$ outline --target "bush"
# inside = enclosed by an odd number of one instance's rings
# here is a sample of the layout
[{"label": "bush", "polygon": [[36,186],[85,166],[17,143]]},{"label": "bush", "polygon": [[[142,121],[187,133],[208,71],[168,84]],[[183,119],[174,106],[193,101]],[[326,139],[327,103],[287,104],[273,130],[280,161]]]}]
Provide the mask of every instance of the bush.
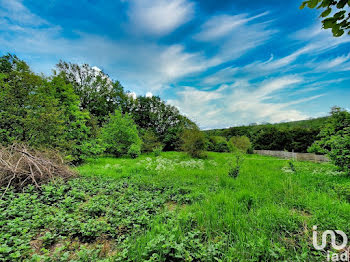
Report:
[{"label": "bush", "polygon": [[142,138],[142,151],[145,152],[154,152],[155,149],[161,147],[163,147],[161,142],[159,140],[155,133],[152,130],[148,129],[143,133]]},{"label": "bush", "polygon": [[23,189],[27,184],[32,184],[37,187],[39,187],[43,184],[53,180],[60,179],[64,180],[74,176],[76,174],[70,170],[69,167],[64,164],[62,159],[59,155],[52,151],[40,151],[28,148],[26,145],[15,144],[8,147],[0,147],[0,186],[6,187],[4,194],[5,194],[8,187],[12,186],[18,190]]},{"label": "bush", "polygon": [[91,140],[84,141],[81,146],[80,159],[82,160],[86,160],[87,158],[94,157],[101,155],[105,150],[105,147],[104,147],[101,139],[89,139]]},{"label": "bush", "polygon": [[343,184],[335,185],[334,188],[335,192],[342,198],[349,202],[350,202],[350,183],[345,183],[347,184]]},{"label": "bush", "polygon": [[254,150],[253,147],[249,147],[251,148],[248,148],[247,153],[248,154],[254,154]]},{"label": "bush", "polygon": [[335,165],[339,167],[340,170],[345,172],[350,175],[350,128],[348,132],[347,130],[348,135],[343,136],[339,135],[332,136],[328,142],[325,144],[331,148],[332,149],[326,152],[329,157]]},{"label": "bush", "polygon": [[222,136],[213,136],[209,137],[208,149],[209,151],[220,152],[228,152],[230,151],[229,148],[226,138]]},{"label": "bush", "polygon": [[242,156],[240,154],[236,154],[238,155],[235,155],[235,159],[231,162],[230,163],[228,175],[233,178],[237,178],[239,174],[242,164],[244,160]]},{"label": "bush", "polygon": [[90,128],[85,124],[89,119],[89,113],[81,111],[79,98],[75,93],[71,85],[67,84],[62,76],[58,75],[48,78],[37,75],[33,72],[25,62],[12,55],[6,55],[0,58],[0,143],[5,146],[10,145],[15,142],[25,143],[32,147],[36,147],[53,148],[60,151],[69,156],[70,161],[79,162],[81,159],[81,145],[89,138],[90,132]]},{"label": "bush", "polygon": [[229,147],[231,152],[238,150],[244,153],[247,153],[250,148],[251,150],[252,146],[252,145],[248,137],[244,136],[233,136],[229,141]]},{"label": "bush", "polygon": [[206,155],[204,151],[205,145],[205,139],[204,135],[199,129],[195,128],[191,129],[185,129],[182,136],[182,143],[183,141],[182,147],[183,151],[187,152],[191,157],[198,158],[202,158],[206,157]]},{"label": "bush", "polygon": [[141,148],[139,144],[132,144],[129,149],[128,152],[128,156],[132,158],[137,158],[141,153]]},{"label": "bush", "polygon": [[106,123],[102,129],[101,135],[103,143],[106,149],[106,152],[112,154],[116,156],[120,156],[130,154],[134,156],[141,154],[139,153],[141,146],[141,140],[139,137],[137,127],[131,117],[127,114],[123,115],[119,110],[116,110],[114,114],[110,116],[108,123]]},{"label": "bush", "polygon": [[153,152],[156,157],[160,156],[161,152],[163,151],[163,147],[161,146],[159,146],[155,148],[154,147]]},{"label": "bush", "polygon": [[332,161],[340,170],[345,172],[350,175],[350,112],[349,112],[338,107],[333,107],[331,112],[331,116],[328,121],[324,128],[321,129],[319,136],[320,140],[316,141],[308,150],[310,152],[327,154]]}]

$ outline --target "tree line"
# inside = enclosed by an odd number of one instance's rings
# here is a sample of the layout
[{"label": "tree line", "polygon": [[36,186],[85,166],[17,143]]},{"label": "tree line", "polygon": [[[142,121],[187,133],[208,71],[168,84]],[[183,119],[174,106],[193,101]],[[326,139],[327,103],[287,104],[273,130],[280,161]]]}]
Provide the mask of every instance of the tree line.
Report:
[{"label": "tree line", "polygon": [[319,154],[326,154],[330,159],[341,171],[350,174],[350,112],[345,109],[336,106],[331,109],[329,116],[316,119],[286,123],[242,126],[223,129],[205,131],[206,146],[207,150],[218,152],[231,152],[237,149],[247,153],[252,152],[252,149],[275,150],[283,150],[299,152],[307,152]]},{"label": "tree line", "polygon": [[253,124],[246,126],[233,127],[226,129],[209,130],[205,132],[209,140],[213,136],[222,136],[227,142],[233,137],[240,136],[244,136],[250,139],[253,149],[260,150],[274,150],[285,151],[306,152],[311,145],[316,141],[322,127],[327,121],[328,117],[322,117],[322,118],[300,121],[275,124],[265,124],[259,125]]},{"label": "tree line", "polygon": [[165,150],[179,150],[182,145],[182,136],[184,129],[199,128],[193,122],[179,112],[177,108],[167,104],[156,96],[150,97],[140,96],[135,99],[126,91],[119,81],[114,81],[104,72],[87,64],[80,65],[61,61],[57,64],[52,75],[48,77],[34,73],[25,61],[20,59],[15,55],[10,54],[0,57],[0,141],[3,146],[15,143],[25,143],[32,147],[39,148],[52,148],[65,154],[67,160],[80,162],[86,158],[103,153],[110,153],[118,156],[123,155],[138,156],[142,151],[147,152],[161,148]]},{"label": "tree line", "polygon": [[350,172],[350,112],[338,107],[333,107],[329,117],[305,121],[278,124],[252,125],[219,130],[201,131],[195,123],[181,114],[176,107],[166,104],[159,96],[133,98],[118,81],[113,80],[104,72],[87,64],[80,65],[59,61],[51,76],[40,75],[33,72],[26,62],[13,55],[0,56],[0,147],[23,142],[34,149],[52,149],[62,153],[66,160],[78,163],[89,157],[105,154],[120,156],[136,157],[143,152],[153,152],[157,154],[163,150],[182,150],[194,157],[206,157],[206,151],[251,153],[253,149],[282,150],[301,152],[314,152],[328,155],[334,163],[344,171]]}]

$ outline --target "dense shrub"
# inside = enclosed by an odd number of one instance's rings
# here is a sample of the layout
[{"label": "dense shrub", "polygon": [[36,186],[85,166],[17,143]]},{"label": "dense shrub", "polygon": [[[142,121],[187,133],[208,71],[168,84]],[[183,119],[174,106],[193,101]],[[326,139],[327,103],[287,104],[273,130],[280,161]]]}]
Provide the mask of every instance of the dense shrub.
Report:
[{"label": "dense shrub", "polygon": [[163,151],[163,147],[161,146],[159,146],[155,148],[154,147],[153,152],[156,157],[160,156],[162,151]]},{"label": "dense shrub", "polygon": [[45,78],[33,73],[25,62],[12,55],[7,55],[0,58],[0,140],[2,145],[8,145],[14,142],[24,142],[33,147],[42,147],[58,149],[68,155],[69,159],[78,162],[82,153],[84,143],[89,139],[90,129],[85,125],[89,117],[89,113],[80,110],[79,101],[79,97],[75,94],[71,85],[65,83],[63,77],[59,75],[49,78]]},{"label": "dense shrub", "polygon": [[130,115],[126,114],[123,115],[120,110],[116,110],[114,114],[110,116],[109,121],[103,126],[101,136],[107,153],[117,156],[127,155],[128,154],[133,156],[138,155],[141,148],[141,140],[138,133],[137,127],[132,119]]},{"label": "dense shrub", "polygon": [[142,129],[152,131],[160,143],[164,145],[164,150],[175,150],[179,149],[181,142],[181,136],[184,129],[194,125],[194,123],[184,116],[182,116],[177,108],[168,104],[156,96],[148,97],[140,96],[136,99],[132,99],[126,110],[132,117],[136,124]]},{"label": "dense shrub", "polygon": [[342,198],[349,202],[350,202],[350,183],[347,183],[343,184],[336,184],[334,187],[335,192]]},{"label": "dense shrub", "polygon": [[153,152],[155,149],[163,146],[159,139],[156,135],[151,129],[147,129],[147,130],[143,132],[142,137],[142,152]]},{"label": "dense shrub", "polygon": [[[33,147],[38,148],[42,147],[55,149],[63,153],[67,159],[77,164],[89,157],[97,155],[104,151],[104,143],[108,152],[118,155],[130,154],[134,156],[139,154],[140,142],[138,138],[125,138],[124,133],[135,133],[135,124],[141,132],[143,141],[142,152],[153,152],[161,147],[165,150],[180,150],[182,142],[181,137],[185,129],[198,128],[195,124],[186,117],[181,115],[176,107],[169,105],[158,97],[139,97],[134,99],[129,96],[118,81],[114,81],[102,71],[86,64],[80,65],[60,61],[52,76],[46,77],[34,73],[26,63],[14,55],[0,56],[0,145],[9,145],[15,142],[24,142]],[[123,138],[119,137],[123,143],[116,142],[106,132],[108,118],[118,108],[123,114],[128,113],[135,123],[129,128],[116,127],[115,133],[119,133]],[[134,140],[136,145],[129,149]],[[103,140],[103,144],[99,143],[99,139]],[[104,131],[101,135],[102,126]]]},{"label": "dense shrub", "polygon": [[206,155],[204,151],[205,147],[205,139],[204,135],[199,129],[195,128],[193,129],[188,129],[184,130],[182,137],[182,141],[183,141],[182,147],[183,151],[187,152],[191,157],[200,158],[206,157]]},{"label": "dense shrub", "polygon": [[259,130],[254,139],[254,148],[258,150],[287,150],[286,146],[291,144],[292,142],[291,137],[290,139],[289,133],[284,130],[280,130],[272,126],[270,127],[266,127],[260,130]]},{"label": "dense shrub", "polygon": [[229,146],[225,137],[221,136],[212,136],[208,138],[210,139],[209,140],[207,145],[207,149],[208,151],[221,152],[228,152],[230,151]]},{"label": "dense shrub", "polygon": [[141,148],[140,144],[135,143],[131,145],[128,151],[128,156],[132,158],[137,158],[141,153]]},{"label": "dense shrub", "polygon": [[100,156],[100,155],[104,153],[106,149],[105,148],[103,144],[102,139],[88,139],[90,140],[86,140],[81,146],[80,159],[82,160],[86,160],[87,158]]},{"label": "dense shrub", "polygon": [[[7,55],[0,58],[0,140],[2,144],[8,145],[16,141],[25,141],[31,144],[58,145],[62,144],[62,139],[64,124],[62,111],[58,106],[58,102],[51,93],[45,94],[47,84],[45,80],[33,73],[25,62],[12,55]],[[52,133],[56,134],[54,137]]]},{"label": "dense shrub", "polygon": [[247,153],[250,148],[251,150],[252,146],[252,145],[248,137],[244,136],[234,136],[236,137],[232,137],[229,141],[229,145],[230,149],[232,152],[238,150],[244,153]]},{"label": "dense shrub", "polygon": [[331,111],[331,116],[325,126],[321,131],[319,135],[319,140],[314,143],[309,149],[309,152],[319,153],[323,154],[327,154],[334,164],[340,168],[340,170],[344,171],[350,175],[350,112],[347,111],[338,107],[333,107]]}]

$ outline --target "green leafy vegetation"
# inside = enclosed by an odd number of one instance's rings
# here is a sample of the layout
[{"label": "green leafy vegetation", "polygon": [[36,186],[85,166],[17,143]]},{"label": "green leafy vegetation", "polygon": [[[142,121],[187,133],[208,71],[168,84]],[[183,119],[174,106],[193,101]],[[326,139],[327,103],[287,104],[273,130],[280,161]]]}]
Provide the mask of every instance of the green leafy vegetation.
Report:
[{"label": "green leafy vegetation", "polygon": [[210,136],[207,143],[207,150],[215,152],[229,152],[230,150],[229,145],[226,138],[222,136]]},{"label": "green leafy vegetation", "polygon": [[236,137],[232,137],[229,141],[229,146],[231,151],[235,151],[238,150],[244,153],[247,153],[252,147],[252,145],[248,137],[244,136],[234,136]]},{"label": "green leafy vegetation", "polygon": [[116,156],[122,156],[128,154],[132,156],[139,156],[141,149],[141,140],[138,133],[137,127],[131,117],[127,114],[123,115],[119,110],[116,110],[114,114],[110,116],[109,120],[103,127],[101,133],[102,140],[106,149],[106,152],[112,154]]},{"label": "green leafy vegetation", "polygon": [[198,158],[204,158],[206,155],[204,151],[205,147],[205,139],[203,134],[199,129],[195,128],[191,129],[184,130],[182,137],[182,147],[183,151],[188,153],[191,157]]},{"label": "green leafy vegetation", "polygon": [[10,54],[0,57],[0,144],[6,146],[15,143],[25,143],[34,148],[48,148],[60,151],[66,161],[80,164],[89,157],[95,157],[102,154],[127,155],[133,158],[139,156],[141,152],[150,152],[161,147],[165,150],[181,150],[182,144],[182,135],[185,129],[197,128],[196,124],[180,114],[177,108],[167,104],[158,97],[144,97],[132,98],[119,82],[113,80],[104,72],[87,64],[79,65],[60,61],[50,77],[35,74],[24,61],[20,60],[17,56]]},{"label": "green leafy vegetation", "polygon": [[[233,137],[239,137],[244,136],[248,137],[252,144],[252,147],[257,150],[282,150],[300,152],[307,152],[307,150],[317,139],[317,137],[321,129],[326,123],[328,117],[323,117],[323,118],[274,124],[265,124],[259,125],[253,124],[246,126],[233,127],[226,129],[219,129],[204,131],[209,141],[215,140],[215,137],[220,136],[225,137],[227,142]],[[209,143],[208,150],[218,152],[213,145]],[[220,141],[224,141],[221,137]]]},{"label": "green leafy vegetation", "polygon": [[136,159],[124,158],[107,158],[91,159],[77,169],[82,175],[65,183],[47,184],[39,191],[32,186],[26,187],[23,192],[8,191],[0,202],[0,260],[12,261],[189,261],[319,261],[325,258],[323,253],[315,251],[312,246],[312,225],[319,225],[319,230],[338,229],[350,234],[350,204],[347,197],[348,177],[338,171],[330,164],[319,164],[307,162],[294,162],[297,173],[289,172],[289,161],[247,154],[235,179],[228,176],[232,160],[232,153],[209,153],[207,159],[193,159],[182,153],[164,152],[161,157],[143,155]]},{"label": "green leafy vegetation", "polygon": [[142,152],[146,152],[147,153],[152,152],[155,150],[163,147],[162,143],[160,142],[157,136],[152,130],[148,129],[144,131],[142,135]]},{"label": "green leafy vegetation", "polygon": [[230,167],[228,173],[229,176],[233,178],[237,178],[239,174],[242,164],[244,160],[240,154],[236,154],[235,157],[235,159],[230,163]]},{"label": "green leafy vegetation", "polygon": [[331,29],[334,37],[338,37],[342,36],[346,32],[350,33],[350,15],[349,11],[350,3],[348,0],[308,0],[304,1],[300,7],[300,9],[304,9],[306,6],[312,9],[315,8],[320,9],[324,9],[320,16],[323,20],[322,21],[324,29]]},{"label": "green leafy vegetation", "polygon": [[322,154],[327,154],[332,161],[337,166],[342,170],[350,174],[350,113],[347,111],[338,107],[333,107],[331,111],[331,117],[329,118],[327,123],[318,136],[320,140],[316,141],[309,149],[309,152],[313,152]]}]

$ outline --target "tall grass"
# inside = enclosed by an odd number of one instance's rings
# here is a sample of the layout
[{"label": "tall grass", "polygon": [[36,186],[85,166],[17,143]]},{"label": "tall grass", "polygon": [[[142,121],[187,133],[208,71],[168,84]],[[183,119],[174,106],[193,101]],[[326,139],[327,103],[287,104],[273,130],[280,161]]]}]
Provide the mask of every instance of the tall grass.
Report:
[{"label": "tall grass", "polygon": [[[273,158],[254,155],[247,155],[237,178],[233,179],[228,174],[232,158],[231,154],[220,153],[209,153],[208,159],[202,161],[198,168],[195,163],[190,164],[191,159],[180,153],[169,152],[162,154],[162,158],[168,159],[168,166],[163,169],[157,169],[157,163],[163,162],[149,154],[135,160],[106,158],[94,160],[79,168],[81,174],[89,176],[111,176],[117,178],[134,176],[138,177],[144,184],[171,186],[187,192],[188,204],[176,207],[176,212],[171,213],[172,219],[155,219],[150,227],[143,235],[139,235],[129,246],[129,256],[133,256],[137,261],[142,259],[142,250],[149,248],[149,242],[167,232],[176,239],[180,239],[179,235],[183,235],[192,230],[198,230],[206,235],[203,241],[210,245],[220,243],[219,249],[223,254],[221,258],[227,261],[239,260],[260,261],[282,260],[293,261],[301,260],[316,261],[320,260],[324,254],[314,251],[312,245],[312,225],[318,225],[319,230],[334,229],[342,230],[350,236],[350,205],[333,189],[349,183],[348,178],[336,171],[332,165],[307,162],[298,162],[294,163],[295,170],[291,170],[288,161]],[[147,159],[153,163],[153,168],[147,167]],[[188,228],[189,219],[194,222]],[[184,162],[183,167],[177,163]]]}]

